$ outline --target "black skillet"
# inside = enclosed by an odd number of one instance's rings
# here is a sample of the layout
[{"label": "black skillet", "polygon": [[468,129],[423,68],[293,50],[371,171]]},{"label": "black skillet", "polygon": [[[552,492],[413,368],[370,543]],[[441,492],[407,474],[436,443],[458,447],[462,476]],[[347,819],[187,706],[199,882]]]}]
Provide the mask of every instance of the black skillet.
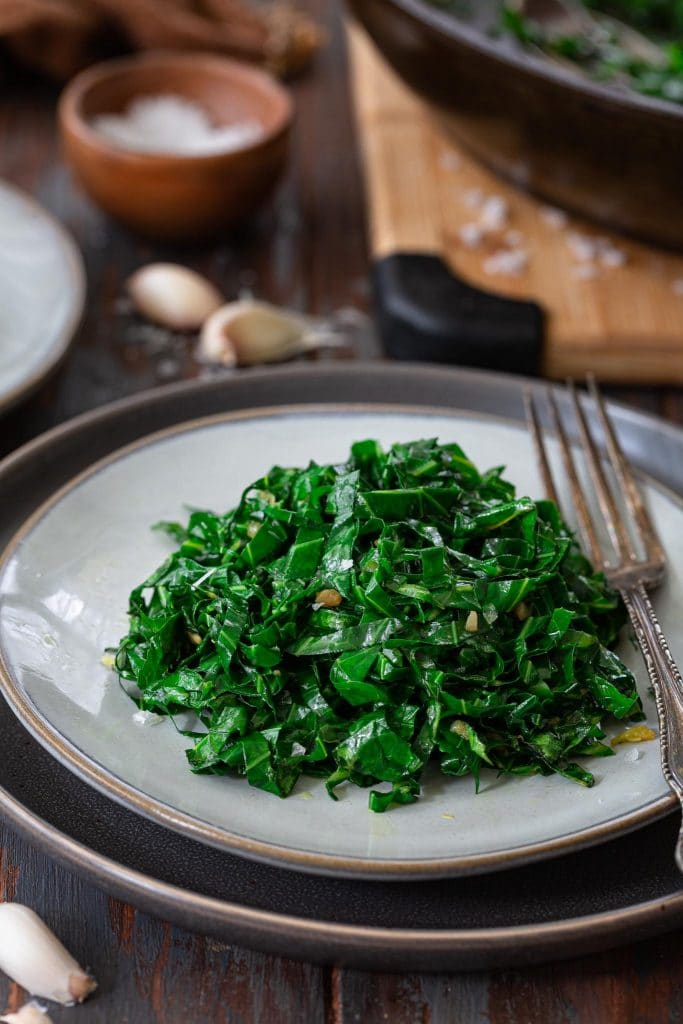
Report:
[{"label": "black skillet", "polygon": [[[593,82],[578,73],[491,35],[501,0],[473,0],[474,17],[466,22],[422,0],[348,0],[351,9],[397,72],[436,108],[454,134],[483,163],[510,180],[556,204],[618,229],[667,246],[683,247],[683,107]],[[374,272],[377,313],[386,350],[393,358],[455,363],[523,373],[538,373],[543,337],[543,313],[537,304],[496,297],[464,284],[437,257],[399,252],[377,262]]]}]

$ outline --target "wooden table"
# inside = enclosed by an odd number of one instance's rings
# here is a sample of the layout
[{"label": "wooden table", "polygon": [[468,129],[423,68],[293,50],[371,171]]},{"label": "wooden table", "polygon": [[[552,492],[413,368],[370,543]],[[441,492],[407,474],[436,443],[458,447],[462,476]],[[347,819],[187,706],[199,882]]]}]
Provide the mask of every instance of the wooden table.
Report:
[{"label": "wooden table", "polygon": [[[53,864],[4,828],[0,837],[0,898],[21,900],[36,908],[99,978],[98,996],[80,1010],[54,1010],[53,1021],[75,1020],[95,1024],[198,1024],[205,1021],[235,1024],[501,1024],[656,1024],[683,1020],[683,975],[678,934],[586,959],[524,970],[443,976],[391,976],[317,967],[233,948],[155,920],[105,895]],[[55,89],[17,75],[4,83],[0,106],[0,175],[26,188],[66,223],[83,248],[88,274],[88,308],[72,355],[61,373],[0,425],[0,450],[3,454],[59,421],[115,398],[177,378],[198,375],[186,344],[157,352],[133,317],[121,309],[122,282],[130,271],[153,258],[179,259],[207,273],[232,297],[244,286],[273,301],[323,313],[344,305],[367,305],[367,260],[362,195],[347,94],[344,41],[334,0],[310,0],[311,9],[330,27],[331,45],[312,74],[294,86],[298,115],[289,174],[274,203],[248,230],[220,245],[188,251],[156,246],[132,237],[105,219],[74,187],[60,159],[54,131]],[[621,393],[622,398],[683,423],[683,404],[679,391]],[[0,1006],[18,1007],[24,994],[4,979],[0,981]]]}]

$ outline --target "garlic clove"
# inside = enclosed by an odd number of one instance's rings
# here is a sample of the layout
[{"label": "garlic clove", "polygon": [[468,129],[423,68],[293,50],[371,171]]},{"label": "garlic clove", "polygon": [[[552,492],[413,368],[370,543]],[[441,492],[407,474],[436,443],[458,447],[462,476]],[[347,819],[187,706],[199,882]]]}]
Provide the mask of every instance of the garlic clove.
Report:
[{"label": "garlic clove", "polygon": [[83,1002],[97,987],[95,979],[84,971],[35,912],[22,904],[9,902],[0,904],[0,969],[31,994],[67,1005]]},{"label": "garlic clove", "polygon": [[198,273],[180,265],[168,263],[154,263],[141,268],[129,278],[126,284],[127,290],[136,311],[149,320],[174,330],[197,330],[212,313],[223,305],[224,299],[216,287]]},{"label": "garlic clove", "polygon": [[237,353],[229,333],[230,315],[227,311],[241,303],[234,303],[222,307],[212,314],[203,325],[195,352],[197,359],[201,362],[221,365],[231,368],[237,366]]},{"label": "garlic clove", "polygon": [[246,366],[281,361],[321,347],[341,347],[346,343],[331,333],[318,330],[316,319],[252,299],[241,299],[224,306],[212,314],[203,326],[196,354],[201,361],[220,363],[226,366]]},{"label": "garlic clove", "polygon": [[21,1006],[17,1011],[8,1013],[0,1017],[0,1024],[52,1024],[51,1018],[47,1014],[46,1009],[34,1001],[31,1001]]},{"label": "garlic clove", "polygon": [[478,614],[476,610],[471,610],[468,615],[465,622],[465,631],[469,633],[476,633],[479,629],[479,625]]}]

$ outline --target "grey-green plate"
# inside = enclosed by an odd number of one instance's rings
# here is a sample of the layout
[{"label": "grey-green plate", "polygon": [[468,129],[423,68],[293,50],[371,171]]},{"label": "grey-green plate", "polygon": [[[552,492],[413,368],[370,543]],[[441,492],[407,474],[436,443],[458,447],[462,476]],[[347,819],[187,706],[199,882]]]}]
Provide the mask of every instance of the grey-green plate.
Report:
[{"label": "grey-green plate", "polygon": [[[240,942],[311,958],[395,968],[439,968],[528,961],[593,949],[655,932],[683,919],[683,901],[671,854],[675,822],[670,817],[595,849],[477,879],[380,883],[354,879],[322,878],[252,862],[197,843],[117,805],[62,767],[24,732],[3,705],[0,724],[5,753],[0,771],[0,804],[7,818],[45,849],[114,892],[173,920]],[[46,435],[6,461],[0,470],[0,481],[18,497],[16,507],[0,512],[0,523],[5,538],[68,479],[119,446],[179,421],[241,408],[317,401],[416,404],[521,418],[521,383],[515,379],[434,369],[366,365],[259,372],[209,384],[180,386],[149,394],[91,414]],[[620,408],[614,413],[630,456],[673,490],[683,491],[682,439],[679,430]]]},{"label": "grey-green plate", "polygon": [[[111,669],[102,664],[102,655],[127,632],[128,593],[161,564],[174,546],[150,524],[185,518],[187,505],[224,511],[235,505],[248,482],[266,474],[272,465],[340,464],[356,440],[375,437],[385,446],[427,436],[458,443],[484,468],[504,463],[520,495],[542,496],[530,438],[523,424],[455,407],[451,410],[355,403],[354,407],[297,405],[229,412],[166,429],[112,454],[65,486],[24,525],[0,559],[0,687],[23,723],[60,762],[125,806],[175,830],[223,849],[280,865],[336,875],[410,879],[467,874],[516,865],[602,841],[654,819],[668,809],[672,799],[661,772],[658,742],[618,746],[613,757],[590,762],[597,784],[586,790],[557,775],[503,778],[483,769],[478,796],[469,778],[457,779],[426,771],[419,802],[385,816],[369,812],[367,791],[351,786],[340,788],[338,801],[330,800],[322,780],[304,776],[286,801],[248,785],[242,777],[191,774],[184,754],[189,744],[168,719],[141,719]],[[644,487],[652,515],[670,558],[668,578],[655,597],[658,615],[677,659],[683,660],[683,508],[675,496],[649,482]],[[657,728],[657,715],[642,658],[625,635],[619,651],[637,676],[649,727]],[[624,728],[616,722],[605,727],[615,735]]]}]

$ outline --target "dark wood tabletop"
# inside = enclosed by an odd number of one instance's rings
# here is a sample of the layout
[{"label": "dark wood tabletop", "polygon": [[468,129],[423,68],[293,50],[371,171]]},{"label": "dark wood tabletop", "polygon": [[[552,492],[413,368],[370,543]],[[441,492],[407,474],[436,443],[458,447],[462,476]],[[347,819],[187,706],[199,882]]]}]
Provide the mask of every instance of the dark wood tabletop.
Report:
[{"label": "dark wood tabletop", "polygon": [[[523,1024],[656,1024],[683,1021],[683,975],[680,933],[587,958],[527,969],[443,976],[374,974],[313,966],[235,948],[154,919],[98,891],[39,854],[4,827],[0,836],[0,897],[29,903],[52,925],[77,956],[92,967],[101,985],[95,998],[79,1010],[50,1009],[53,1020],[116,1024],[223,1022],[234,1024]],[[217,245],[182,248],[155,245],[131,236],[95,209],[75,186],[61,158],[55,130],[56,88],[7,68],[0,101],[0,176],[23,187],[60,218],[77,239],[85,257],[88,281],[87,310],[70,357],[59,373],[0,424],[0,453],[6,453],[58,422],[136,391],[201,373],[191,357],[191,339],[175,338],[171,344],[157,343],[121,302],[125,277],[143,263],[159,258],[179,260],[208,274],[230,298],[246,287],[274,302],[324,314],[345,305],[367,308],[369,295],[363,195],[348,98],[344,40],[338,7],[334,0],[310,0],[309,6],[330,30],[330,44],[311,74],[292,85],[298,112],[288,173],[272,204],[248,227]],[[683,401],[680,391],[621,392],[619,398],[683,423]],[[4,978],[0,979],[0,1006],[16,1009],[25,995]]]}]

